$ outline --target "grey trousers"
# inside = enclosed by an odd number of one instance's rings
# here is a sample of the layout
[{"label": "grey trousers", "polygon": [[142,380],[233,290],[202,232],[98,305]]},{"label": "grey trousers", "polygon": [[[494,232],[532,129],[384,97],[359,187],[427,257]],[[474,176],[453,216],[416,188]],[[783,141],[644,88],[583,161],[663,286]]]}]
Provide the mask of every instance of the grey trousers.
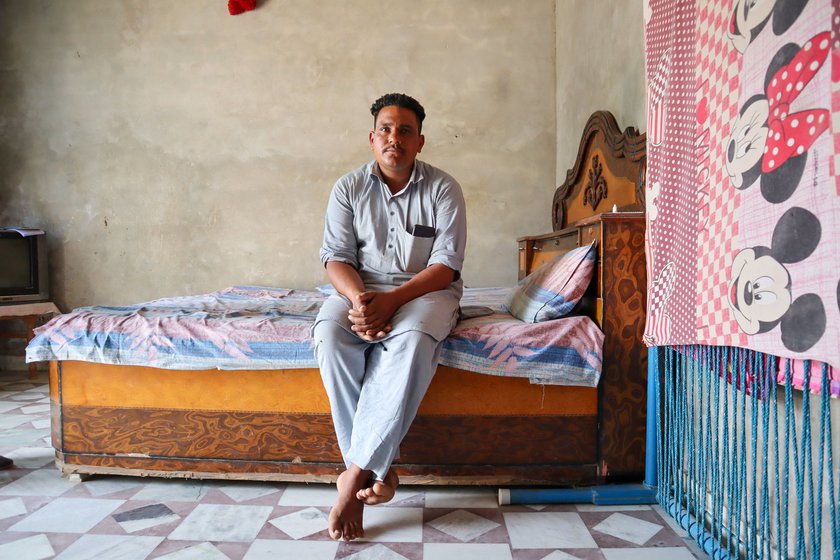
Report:
[{"label": "grey trousers", "polygon": [[376,479],[383,480],[399,451],[399,445],[406,434],[433,377],[440,354],[442,344],[429,335],[418,331],[408,331],[392,336],[381,342],[366,342],[334,321],[321,319],[313,329],[315,351],[324,385],[330,401],[332,416],[340,449],[346,465],[354,464],[363,469],[372,471]]}]

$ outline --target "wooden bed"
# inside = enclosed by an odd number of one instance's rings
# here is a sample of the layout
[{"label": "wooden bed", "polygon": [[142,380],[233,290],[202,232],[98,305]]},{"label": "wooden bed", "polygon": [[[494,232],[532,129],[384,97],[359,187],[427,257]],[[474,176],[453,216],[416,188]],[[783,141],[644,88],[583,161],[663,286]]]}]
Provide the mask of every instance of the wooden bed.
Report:
[{"label": "wooden bed", "polygon": [[[520,278],[553,256],[595,239],[599,240],[595,276],[580,309],[594,319],[605,333],[602,376],[598,388],[531,384],[526,378],[494,377],[440,366],[394,467],[404,483],[513,485],[575,485],[642,479],[644,467],[647,354],[641,342],[645,312],[644,209],[645,136],[632,129],[622,133],[611,114],[596,111],[587,122],[575,163],[552,200],[553,233],[518,239]],[[58,466],[63,474],[100,474],[294,481],[334,481],[343,466],[334,436],[327,399],[317,370],[187,371],[69,361],[53,361],[50,370],[53,442]]]}]

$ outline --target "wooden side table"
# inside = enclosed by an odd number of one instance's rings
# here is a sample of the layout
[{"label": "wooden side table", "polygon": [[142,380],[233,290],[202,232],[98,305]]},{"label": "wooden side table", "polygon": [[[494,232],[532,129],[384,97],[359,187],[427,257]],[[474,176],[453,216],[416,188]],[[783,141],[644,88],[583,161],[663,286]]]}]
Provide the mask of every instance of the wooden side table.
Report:
[{"label": "wooden side table", "polygon": [[[26,303],[6,305],[0,305],[0,320],[20,319],[24,322],[25,330],[23,331],[0,332],[0,337],[13,339],[18,338],[25,338],[28,344],[34,336],[34,331],[38,318],[45,315],[54,315],[62,313],[53,302],[32,302]],[[30,363],[28,369],[30,378],[34,378],[37,373],[37,367],[35,363]]]}]

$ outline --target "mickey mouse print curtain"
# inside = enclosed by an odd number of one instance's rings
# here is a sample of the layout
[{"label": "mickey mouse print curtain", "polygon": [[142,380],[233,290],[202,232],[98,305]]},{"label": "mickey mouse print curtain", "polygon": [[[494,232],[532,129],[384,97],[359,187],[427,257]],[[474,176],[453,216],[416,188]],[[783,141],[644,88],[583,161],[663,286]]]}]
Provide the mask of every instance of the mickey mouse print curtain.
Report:
[{"label": "mickey mouse print curtain", "polygon": [[645,0],[646,71],[648,92],[647,253],[649,288],[645,342],[649,345],[698,344],[747,348],[785,358],[817,360],[833,366],[830,393],[840,394],[840,100],[840,1],[822,0]]}]

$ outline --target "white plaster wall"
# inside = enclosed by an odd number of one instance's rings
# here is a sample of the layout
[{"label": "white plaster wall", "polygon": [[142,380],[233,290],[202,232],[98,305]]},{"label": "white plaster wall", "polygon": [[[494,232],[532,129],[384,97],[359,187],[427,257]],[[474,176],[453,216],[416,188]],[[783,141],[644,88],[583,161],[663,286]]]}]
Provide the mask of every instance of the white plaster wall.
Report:
[{"label": "white plaster wall", "polygon": [[590,115],[596,110],[610,110],[623,130],[632,125],[642,132],[646,132],[644,54],[643,0],[556,0],[557,124],[557,185],[565,180],[567,170],[573,166],[578,150],[581,133]]},{"label": "white plaster wall", "polygon": [[[224,1],[11,0],[0,3],[0,224],[41,226],[49,232],[54,298],[64,310],[81,305],[130,303],[171,295],[201,293],[240,283],[309,289],[326,280],[318,259],[324,206],[335,178],[368,160],[369,103],[383,92],[404,91],[417,97],[427,108],[423,159],[452,173],[462,184],[467,200],[470,238],[464,276],[468,286],[512,285],[516,279],[517,236],[545,232],[550,226],[549,207],[555,184],[555,0],[317,1],[261,0],[256,11],[230,17]],[[576,136],[583,123],[569,122]]]}]

